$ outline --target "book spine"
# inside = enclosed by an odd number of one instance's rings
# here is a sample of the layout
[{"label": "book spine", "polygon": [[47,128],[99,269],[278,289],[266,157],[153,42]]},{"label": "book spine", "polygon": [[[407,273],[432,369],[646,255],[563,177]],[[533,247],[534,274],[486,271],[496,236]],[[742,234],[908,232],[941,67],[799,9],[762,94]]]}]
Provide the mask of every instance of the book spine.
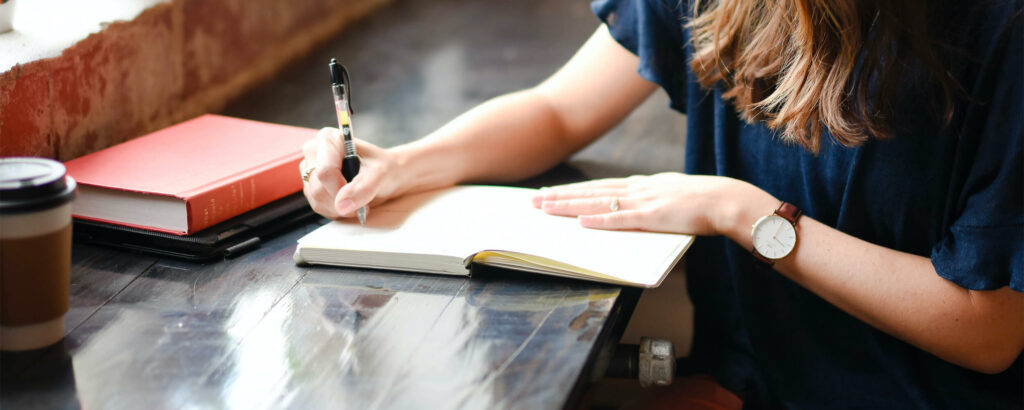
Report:
[{"label": "book spine", "polygon": [[302,184],[298,171],[298,164],[302,157],[295,157],[268,166],[251,173],[224,182],[215,186],[208,186],[203,191],[192,194],[185,198],[188,212],[188,234],[196,232],[301,190]]}]

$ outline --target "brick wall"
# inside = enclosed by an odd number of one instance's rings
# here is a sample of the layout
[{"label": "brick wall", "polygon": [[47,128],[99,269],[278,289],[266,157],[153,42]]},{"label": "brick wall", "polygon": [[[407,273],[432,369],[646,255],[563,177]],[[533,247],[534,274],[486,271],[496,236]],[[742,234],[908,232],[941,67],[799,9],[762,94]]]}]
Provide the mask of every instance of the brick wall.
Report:
[{"label": "brick wall", "polygon": [[147,9],[131,21],[116,22],[70,47],[59,56],[18,65],[0,75],[0,156],[43,156],[65,161],[207,112],[215,112],[232,98],[268,77],[289,62],[340,31],[348,22],[363,16],[389,0],[314,0],[294,1],[266,0],[172,0]]}]

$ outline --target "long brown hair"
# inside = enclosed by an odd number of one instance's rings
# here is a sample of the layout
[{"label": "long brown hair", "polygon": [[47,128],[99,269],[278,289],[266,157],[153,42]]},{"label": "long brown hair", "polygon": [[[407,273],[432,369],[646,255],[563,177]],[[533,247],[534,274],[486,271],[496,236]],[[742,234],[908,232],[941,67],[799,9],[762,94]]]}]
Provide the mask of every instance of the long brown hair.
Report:
[{"label": "long brown hair", "polygon": [[856,146],[871,138],[889,138],[892,132],[893,93],[910,66],[923,68],[945,99],[945,122],[951,121],[953,93],[957,86],[944,67],[929,31],[928,0],[693,0],[693,17],[687,24],[692,28],[695,50],[690,64],[699,82],[706,88],[722,83],[725,98],[731,100],[746,121],[763,121],[769,128],[780,131],[783,139],[800,144],[815,153],[820,149],[822,131],[827,128],[836,141],[846,146]]}]

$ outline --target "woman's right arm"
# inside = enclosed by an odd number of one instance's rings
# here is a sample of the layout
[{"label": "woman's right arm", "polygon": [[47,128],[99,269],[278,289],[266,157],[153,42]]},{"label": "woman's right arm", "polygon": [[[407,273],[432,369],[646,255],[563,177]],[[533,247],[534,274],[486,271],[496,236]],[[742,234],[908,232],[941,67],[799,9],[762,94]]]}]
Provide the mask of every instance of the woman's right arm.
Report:
[{"label": "woman's right arm", "polygon": [[473,181],[502,182],[518,181],[538,174],[552,167],[604,134],[649,96],[657,86],[637,75],[638,58],[615,41],[603,24],[567,64],[538,86],[492,99],[461,115],[428,136],[413,142],[388,149],[382,149],[360,140],[358,148],[363,163],[360,174],[347,186],[340,174],[340,142],[336,129],[323,129],[315,140],[304,147],[306,157],[301,166],[303,170],[313,165],[317,168],[303,189],[315,210],[327,217],[350,216],[354,210],[375,200],[387,199],[408,193]]}]

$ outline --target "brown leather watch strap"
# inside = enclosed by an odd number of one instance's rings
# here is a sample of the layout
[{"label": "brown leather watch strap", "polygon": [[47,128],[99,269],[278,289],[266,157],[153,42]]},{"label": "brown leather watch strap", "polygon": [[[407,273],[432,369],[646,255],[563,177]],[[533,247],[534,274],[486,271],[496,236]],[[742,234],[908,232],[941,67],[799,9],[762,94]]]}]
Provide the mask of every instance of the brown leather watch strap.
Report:
[{"label": "brown leather watch strap", "polygon": [[797,221],[802,214],[802,211],[797,207],[787,202],[783,202],[780,206],[774,213],[778,215],[789,221],[792,225],[796,226]]},{"label": "brown leather watch strap", "polygon": [[763,264],[768,266],[772,266],[774,264],[774,260],[769,259],[760,254],[755,248],[751,252],[752,256]]}]

